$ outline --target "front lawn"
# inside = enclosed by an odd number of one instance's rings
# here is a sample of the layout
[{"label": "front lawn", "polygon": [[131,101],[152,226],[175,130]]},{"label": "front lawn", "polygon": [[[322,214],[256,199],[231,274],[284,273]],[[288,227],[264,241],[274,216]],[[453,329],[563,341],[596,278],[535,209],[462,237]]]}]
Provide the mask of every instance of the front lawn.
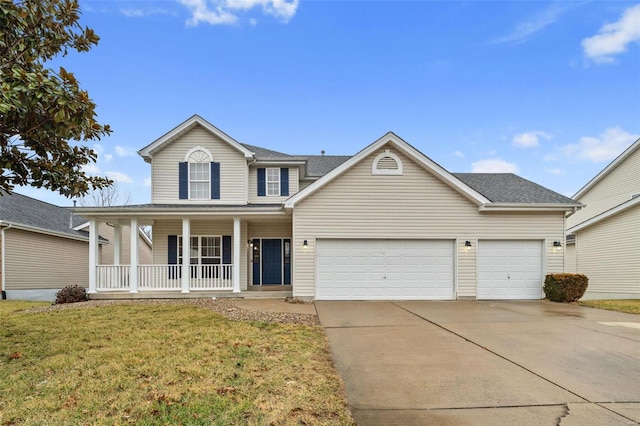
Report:
[{"label": "front lawn", "polygon": [[640,299],[629,299],[627,300],[594,300],[580,301],[578,302],[580,305],[589,307],[609,310],[628,313],[636,314],[640,314]]},{"label": "front lawn", "polygon": [[28,308],[47,305],[33,302],[1,301],[0,309],[0,425],[43,424],[67,425],[84,424],[191,425],[280,424],[352,424],[342,383],[334,368],[322,328],[315,326],[233,321],[209,310],[193,306],[156,304],[118,305],[36,312],[24,312]]}]

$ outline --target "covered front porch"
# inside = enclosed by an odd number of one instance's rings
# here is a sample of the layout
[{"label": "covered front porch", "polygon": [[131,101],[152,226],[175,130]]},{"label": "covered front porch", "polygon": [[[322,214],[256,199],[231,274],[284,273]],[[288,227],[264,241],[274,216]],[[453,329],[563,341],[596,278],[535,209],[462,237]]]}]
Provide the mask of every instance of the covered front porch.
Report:
[{"label": "covered front porch", "polygon": [[[78,212],[89,216],[90,243],[89,248],[89,279],[88,292],[90,298],[156,298],[225,296],[256,297],[262,292],[271,297],[291,296],[291,218],[281,209],[247,209],[234,215],[214,209],[196,208],[179,215],[175,210],[166,213],[150,207],[150,212],[133,211],[131,207],[100,208],[99,215],[87,214],[86,208]],[[139,239],[136,230],[141,226],[150,226],[153,234],[152,262],[141,262],[139,256]],[[113,237],[108,239],[114,256],[103,256],[104,248],[99,245],[100,225],[106,223],[113,228]],[[128,242],[123,237],[123,228],[129,228],[132,232],[125,232]]]}]

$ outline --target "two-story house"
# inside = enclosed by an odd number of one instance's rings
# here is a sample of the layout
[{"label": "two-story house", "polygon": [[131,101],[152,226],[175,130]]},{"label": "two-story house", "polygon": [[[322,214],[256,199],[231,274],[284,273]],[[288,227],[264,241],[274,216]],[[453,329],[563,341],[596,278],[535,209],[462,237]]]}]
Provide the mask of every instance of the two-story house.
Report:
[{"label": "two-story house", "polygon": [[615,159],[572,197],[584,204],[584,208],[567,218],[567,271],[586,274],[589,279],[589,285],[584,298],[601,299],[640,298],[640,138]]},{"label": "two-story house", "polygon": [[[200,117],[195,115],[138,152],[151,167],[151,204],[116,207],[75,209],[90,219],[91,236],[89,292],[95,297],[166,297],[170,294],[187,297],[229,294],[250,295],[260,291],[277,289],[300,298],[317,299],[541,299],[544,274],[564,270],[564,214],[580,207],[580,203],[512,174],[452,174],[394,134],[389,132],[351,157],[290,155],[240,143]],[[153,226],[153,264],[140,264],[134,249],[127,264],[106,265],[97,263],[97,228],[103,222],[126,227]]]}]

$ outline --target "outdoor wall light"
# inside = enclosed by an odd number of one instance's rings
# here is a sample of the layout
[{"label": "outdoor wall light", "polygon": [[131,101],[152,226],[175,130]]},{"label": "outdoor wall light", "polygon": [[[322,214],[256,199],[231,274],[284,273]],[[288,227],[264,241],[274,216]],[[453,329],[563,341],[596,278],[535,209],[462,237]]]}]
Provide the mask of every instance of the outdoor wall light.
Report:
[{"label": "outdoor wall light", "polygon": [[553,244],[554,249],[557,251],[563,250],[562,249],[562,245],[560,241],[554,241]]},{"label": "outdoor wall light", "polygon": [[467,240],[466,242],[465,240],[465,247],[466,251],[470,251],[472,246],[471,241]]},{"label": "outdoor wall light", "polygon": [[305,239],[303,242],[303,249],[306,250],[308,249],[308,241]]}]

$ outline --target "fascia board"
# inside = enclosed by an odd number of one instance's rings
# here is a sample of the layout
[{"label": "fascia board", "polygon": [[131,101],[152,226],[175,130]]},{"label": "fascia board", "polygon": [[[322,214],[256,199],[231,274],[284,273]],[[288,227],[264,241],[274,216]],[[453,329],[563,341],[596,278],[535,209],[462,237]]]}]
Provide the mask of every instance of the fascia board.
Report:
[{"label": "fascia board", "polygon": [[640,148],[640,138],[629,147],[615,159],[599,173],[593,178],[572,197],[573,199],[577,199],[583,195],[596,185],[600,181],[605,177],[620,164],[634,152]]},{"label": "fascia board", "polygon": [[[89,241],[89,237],[76,236],[54,231],[49,230],[41,228],[29,226],[27,225],[3,221],[3,224],[10,224],[12,229],[14,229],[32,232],[40,234],[48,235],[62,238],[80,241],[87,242]],[[101,244],[106,241],[102,241]]]},{"label": "fascia board", "polygon": [[241,152],[246,159],[253,159],[255,154],[246,148],[234,139],[214,126],[203,118],[196,114],[162,136],[150,144],[138,151],[138,154],[142,156],[145,160],[151,159],[153,153],[166,143],[172,140],[180,134],[198,124],[200,125],[210,132],[219,137],[237,150]]},{"label": "fascia board", "polygon": [[470,198],[479,204],[490,203],[488,199],[456,178],[443,168],[406,142],[392,132],[388,132],[380,138],[365,148],[343,163],[285,201],[285,208],[293,208],[295,204],[327,184],[357,163],[386,144],[391,143],[417,162],[430,170],[455,189],[465,194]]},{"label": "fascia board", "polygon": [[585,221],[566,230],[567,234],[575,233],[583,229],[593,225],[636,205],[640,204],[640,197],[635,197],[630,200]]},{"label": "fascia board", "polygon": [[569,204],[541,203],[532,204],[530,203],[492,203],[488,204],[484,204],[479,206],[478,210],[482,212],[487,212],[494,211],[498,212],[513,211],[534,211],[538,212],[543,211],[560,211],[564,212],[571,211],[577,208],[583,207],[584,205]]}]

